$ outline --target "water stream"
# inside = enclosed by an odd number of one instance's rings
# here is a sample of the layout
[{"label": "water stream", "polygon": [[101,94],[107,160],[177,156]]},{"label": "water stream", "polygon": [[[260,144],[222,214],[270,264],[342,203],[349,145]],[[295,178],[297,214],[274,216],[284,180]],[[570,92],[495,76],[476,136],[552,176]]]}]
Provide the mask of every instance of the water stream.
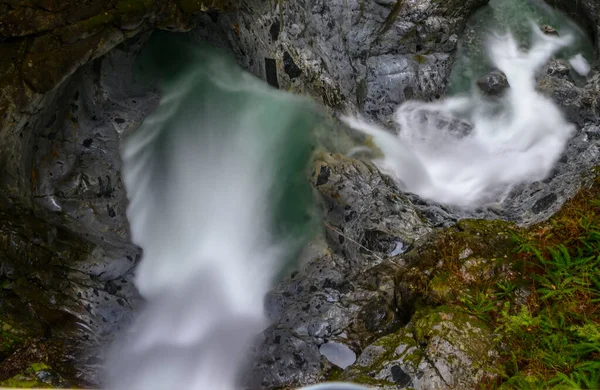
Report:
[{"label": "water stream", "polygon": [[455,96],[439,102],[408,101],[401,105],[394,116],[400,130],[396,135],[376,126],[352,117],[344,119],[350,126],[371,136],[384,156],[377,161],[381,169],[389,173],[403,189],[439,203],[468,208],[501,202],[516,184],[544,180],[551,172],[575,130],[575,126],[567,121],[559,107],[549,98],[536,91],[536,75],[552,56],[575,41],[574,35],[569,33],[558,36],[544,34],[532,20],[529,24],[532,45],[529,49],[523,49],[516,37],[509,33],[491,35],[486,47],[491,64],[505,74],[510,87],[500,99],[486,99],[474,89],[468,94]]},{"label": "water stream", "polygon": [[311,192],[306,171],[313,148],[312,131],[317,119],[310,102],[300,97],[279,92],[237,67],[231,59],[209,48],[195,46],[160,34],[154,37],[142,62],[150,76],[159,79],[162,96],[160,106],[125,143],[123,150],[124,180],[130,202],[128,213],[133,241],[144,249],[143,261],[137,270],[136,284],[147,303],[133,327],[113,349],[107,383],[110,389],[141,390],[175,388],[229,390],[235,388],[238,370],[253,339],[267,326],[263,313],[263,299],[286,260],[303,247],[311,225]]},{"label": "water stream", "polygon": [[568,61],[579,54],[588,63],[594,62],[595,54],[594,46],[589,34],[563,13],[549,6],[543,0],[491,0],[488,4],[476,12],[469,20],[460,41],[455,63],[450,77],[449,94],[454,95],[465,93],[470,93],[476,80],[493,70],[494,66],[490,61],[486,48],[486,41],[489,34],[511,32],[515,38],[519,46],[525,49],[529,49],[533,43],[530,32],[530,22],[532,21],[539,27],[548,26],[554,29],[556,34],[572,36],[573,41],[570,45],[560,48],[555,56]]}]

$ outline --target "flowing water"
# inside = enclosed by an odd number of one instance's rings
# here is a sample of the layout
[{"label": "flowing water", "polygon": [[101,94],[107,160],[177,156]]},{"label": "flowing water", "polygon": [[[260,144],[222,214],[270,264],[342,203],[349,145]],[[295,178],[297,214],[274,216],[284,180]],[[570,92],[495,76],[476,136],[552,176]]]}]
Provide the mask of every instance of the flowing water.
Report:
[{"label": "flowing water", "polygon": [[491,64],[505,74],[511,87],[499,101],[484,99],[476,90],[470,95],[451,97],[443,101],[431,103],[412,101],[404,103],[396,112],[395,119],[401,129],[397,135],[352,117],[344,118],[349,125],[371,136],[385,156],[377,162],[381,168],[394,177],[403,189],[439,203],[468,208],[502,201],[513,185],[545,179],[551,172],[575,130],[575,125],[568,123],[560,109],[549,99],[536,90],[536,74],[556,52],[569,46],[574,40],[573,35],[564,34],[560,36],[545,35],[533,21],[530,25],[532,44],[528,51],[524,51],[516,38],[511,34],[491,36],[487,47]]},{"label": "flowing water", "polygon": [[489,72],[494,68],[487,53],[487,37],[491,34],[511,31],[520,46],[528,50],[533,43],[530,32],[530,21],[539,26],[551,26],[559,35],[570,35],[574,38],[571,44],[558,50],[555,57],[569,61],[575,57],[581,62],[590,63],[594,60],[595,54],[594,45],[589,34],[563,13],[549,6],[542,0],[491,0],[488,4],[476,12],[469,20],[460,41],[456,59],[450,78],[449,93],[453,95],[464,93],[469,93],[474,86],[475,81]]},{"label": "flowing water", "polygon": [[136,284],[147,303],[131,329],[113,350],[109,368],[108,386],[112,389],[144,390],[174,388],[224,390],[234,390],[239,369],[249,345],[266,326],[263,314],[263,299],[286,259],[303,247],[311,225],[311,191],[307,177],[307,167],[313,148],[312,133],[317,117],[310,103],[302,98],[274,90],[255,77],[243,72],[227,57],[207,48],[202,48],[158,35],[151,43],[143,66],[153,68],[151,76],[161,78],[161,105],[125,143],[123,150],[124,180],[130,202],[128,214],[133,242],[144,249],[143,261],[137,270]]},{"label": "flowing water", "polygon": [[[136,277],[137,286],[147,302],[136,322],[112,349],[107,380],[108,388],[139,390],[176,388],[202,390],[232,390],[238,388],[239,374],[247,351],[256,336],[267,326],[263,313],[263,299],[278,275],[310,238],[312,223],[312,196],[306,175],[314,145],[312,132],[319,119],[312,105],[305,99],[280,92],[240,70],[232,61],[214,51],[158,36],[151,44],[145,60],[146,71],[161,81],[162,100],[158,108],[123,145],[124,180],[130,201],[128,213],[133,241],[145,250]],[[512,184],[545,178],[557,161],[574,129],[552,102],[535,91],[535,73],[556,53],[574,43],[574,36],[564,33],[559,37],[547,36],[530,26],[534,32],[530,50],[523,52],[518,41],[509,35],[488,42],[490,62],[505,73],[512,87],[500,101],[488,102],[476,95],[453,97],[438,103],[406,102],[395,115],[401,130],[397,135],[355,118],[345,118],[351,126],[371,136],[384,156],[377,162],[407,190],[436,201],[468,207],[500,199]],[[352,390],[361,388],[347,384],[323,384],[308,389]]]}]

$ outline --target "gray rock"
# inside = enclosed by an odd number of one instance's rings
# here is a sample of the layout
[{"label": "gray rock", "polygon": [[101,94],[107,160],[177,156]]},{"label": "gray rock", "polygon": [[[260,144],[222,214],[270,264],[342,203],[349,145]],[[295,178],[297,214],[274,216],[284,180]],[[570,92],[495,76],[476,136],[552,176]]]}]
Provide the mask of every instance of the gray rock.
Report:
[{"label": "gray rock", "polygon": [[[374,118],[384,121],[398,104],[409,98],[437,99],[444,93],[459,35],[469,14],[489,0],[447,1],[441,2],[426,0],[407,2],[387,1],[303,0],[291,2],[279,2],[276,7],[262,1],[244,0],[242,6],[247,12],[221,15],[216,23],[204,15],[199,23],[226,32],[241,64],[258,76],[267,79],[267,67],[271,70],[279,88],[308,93],[322,100],[325,105],[337,109],[359,109]],[[230,26],[238,26],[239,30],[232,30]],[[276,66],[268,65],[274,59]]]},{"label": "gray rock", "polygon": [[501,71],[495,70],[484,76],[480,78],[477,82],[477,84],[480,89],[485,95],[494,97],[502,95],[510,86],[507,79],[505,74]]},{"label": "gray rock", "polygon": [[302,267],[274,289],[267,299],[266,306],[273,325],[265,332],[265,338],[257,345],[252,365],[247,375],[247,385],[253,389],[303,385],[323,381],[333,366],[318,350],[328,343],[335,343],[355,351],[365,345],[374,335],[391,330],[401,321],[394,298],[394,282],[393,277],[377,276],[375,283],[364,275],[367,270],[389,259],[396,258],[392,253],[397,249],[397,241],[408,246],[431,231],[429,223],[425,221],[391,181],[383,178],[373,165],[338,155],[325,154],[316,163],[313,178],[313,184],[323,200],[325,209],[323,232],[313,243]]},{"label": "gray rock", "polygon": [[[461,217],[502,218],[528,224],[546,219],[580,188],[583,173],[600,161],[600,125],[597,117],[600,82],[597,72],[586,84],[573,79],[562,63],[553,62],[540,80],[540,88],[557,101],[580,128],[551,178],[515,188],[503,206],[467,212],[427,203],[412,195],[403,194],[371,164],[327,152],[316,161],[313,184],[323,204],[324,228],[307,252],[301,269],[274,288],[265,305],[273,324],[264,333],[246,378],[251,389],[301,385],[324,380],[334,366],[319,353],[323,345],[343,345],[360,357],[344,375],[351,380],[356,370],[374,375],[377,388],[385,389],[411,385],[416,388],[467,387],[488,373],[472,363],[476,361],[492,362],[494,358],[479,348],[492,350],[489,331],[479,328],[476,319],[460,317],[430,324],[430,314],[411,318],[410,304],[396,300],[403,283],[394,279],[397,269],[406,266],[402,251],[416,252],[434,226],[449,226]],[[9,110],[0,133],[7,138],[0,153],[3,168],[0,202],[0,237],[10,244],[2,249],[2,276],[10,279],[12,288],[2,290],[1,309],[22,315],[24,305],[34,314],[25,313],[32,329],[43,332],[46,323],[55,339],[69,343],[66,364],[76,363],[77,373],[84,379],[97,384],[102,355],[100,346],[129,321],[140,300],[130,280],[141,251],[130,243],[124,210],[128,202],[120,181],[119,143],[122,136],[135,129],[157,102],[158,94],[131,82],[132,65],[143,39],[84,66],[64,84],[49,93],[11,97],[5,101],[28,100],[22,108]],[[282,89],[312,94],[330,108],[359,110],[380,121],[386,121],[395,106],[410,98],[435,99],[444,94],[458,40],[468,16],[486,0],[419,1],[298,0],[273,3],[255,0],[243,0],[240,12],[198,15],[192,36],[232,50],[244,67]],[[596,0],[582,0],[577,13],[596,27],[600,13]],[[392,350],[381,339],[386,333],[395,337]],[[32,255],[30,265],[23,265],[21,248]],[[26,280],[34,280],[43,290],[36,295]],[[347,150],[353,143],[345,137],[340,148]],[[463,123],[450,124],[460,131],[469,132]]]},{"label": "gray rock", "polygon": [[356,354],[349,348],[345,345],[340,343],[330,341],[320,346],[319,350],[322,355],[326,357],[329,362],[342,369],[345,369],[349,366],[355,363],[356,359]]},{"label": "gray rock", "polygon": [[[82,67],[58,90],[45,96],[40,103],[42,110],[24,116],[22,120],[28,120],[25,131],[29,132],[26,158],[30,160],[31,182],[29,198],[12,199],[13,208],[0,211],[4,215],[0,236],[11,233],[13,238],[8,247],[1,249],[4,254],[17,250],[21,240],[26,243],[42,225],[46,230],[39,237],[39,242],[57,259],[44,261],[44,253],[36,254],[43,266],[25,266],[20,259],[9,256],[3,261],[2,276],[19,282],[12,291],[3,290],[2,309],[18,318],[24,318],[27,329],[35,329],[48,323],[54,341],[63,340],[66,344],[63,353],[53,365],[75,366],[80,380],[96,384],[102,365],[103,351],[114,335],[132,319],[133,311],[141,301],[133,284],[133,269],[140,259],[142,251],[131,243],[126,215],[127,197],[121,182],[119,145],[122,135],[136,128],[159,100],[152,90],[142,89],[133,81],[132,72],[137,54],[146,41],[147,35],[129,42],[129,48],[113,50],[109,55]],[[31,305],[33,310],[26,316],[18,306],[14,308],[6,302],[14,293],[23,305]],[[37,282],[42,286],[37,295],[28,292]],[[35,254],[37,249],[32,246],[29,251]],[[6,230],[6,221],[13,227]]]}]

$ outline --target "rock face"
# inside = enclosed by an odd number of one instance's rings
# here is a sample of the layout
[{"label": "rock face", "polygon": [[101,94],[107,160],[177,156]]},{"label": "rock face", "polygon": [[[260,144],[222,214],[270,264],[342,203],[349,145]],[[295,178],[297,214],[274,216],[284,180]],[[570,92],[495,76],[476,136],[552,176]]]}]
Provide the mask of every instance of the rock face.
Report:
[{"label": "rock face", "polygon": [[386,120],[400,102],[410,98],[433,99],[444,93],[459,35],[469,14],[489,0],[445,1],[421,0],[408,2],[387,0],[365,1],[356,0],[348,1],[303,0],[291,2],[279,2],[275,8],[268,2],[245,0],[241,7],[250,11],[220,16],[215,22],[203,16],[204,21],[213,31],[220,27],[225,35],[230,37],[241,64],[249,70],[283,89],[305,92],[321,98],[325,105],[338,109],[358,108],[366,114],[380,120]]},{"label": "rock face", "polygon": [[21,132],[29,131],[31,175],[30,188],[18,198],[10,198],[11,206],[1,210],[0,238],[3,268],[1,277],[8,281],[2,292],[1,304],[3,315],[17,319],[15,326],[29,330],[30,336],[50,335],[52,344],[60,343],[51,365],[73,366],[68,356],[76,356],[76,369],[83,380],[93,381],[99,370],[98,347],[107,342],[120,325],[129,318],[139,298],[131,282],[131,271],[141,257],[141,251],[129,242],[125,210],[127,199],[120,177],[119,139],[122,133],[139,125],[156,101],[156,95],[137,93],[130,83],[130,72],[135,54],[135,47],[130,53],[117,48],[108,56],[82,67],[67,83],[51,94],[53,101],[36,115],[30,116],[28,125]]},{"label": "rock face", "polygon": [[364,349],[356,364],[343,375],[347,379],[382,387],[423,389],[474,388],[486,375],[493,376],[490,369],[494,363],[496,353],[492,332],[476,318],[444,307],[429,309],[423,309],[415,313],[410,323],[396,332],[383,337]]},{"label": "rock face", "polygon": [[[367,229],[357,235],[339,235],[351,227],[364,229],[364,222],[337,217],[331,211],[350,205],[348,216],[361,207],[352,206],[352,199],[361,199],[360,195],[337,190],[337,183],[353,183],[356,179],[345,176],[339,181],[331,169],[341,163],[340,157],[331,156],[332,161],[317,166],[315,186],[326,200],[326,252],[314,254],[308,266],[291,279],[276,288],[269,302],[275,323],[265,334],[249,378],[252,388],[284,388],[331,378],[353,380],[383,389],[400,388],[474,388],[478,382],[497,375],[493,367],[497,354],[491,331],[473,316],[448,312],[448,308],[421,309],[414,313],[415,295],[425,290],[427,276],[436,271],[431,262],[441,261],[441,252],[429,260],[421,239],[411,243],[407,255],[384,257],[380,251],[396,239],[380,241],[375,254],[355,244],[371,234]],[[577,124],[579,129],[551,177],[544,181],[516,187],[502,206],[466,212],[427,204],[412,196],[402,197],[404,205],[423,216],[426,228],[431,225],[446,226],[461,218],[507,219],[526,226],[545,220],[559,210],[566,200],[575,195],[582,183],[582,175],[600,162],[600,144],[597,139],[598,106],[592,97],[599,93],[597,75],[585,81],[578,79],[561,60],[553,60],[540,76],[540,89],[564,109],[570,120]],[[323,69],[338,69],[334,72],[317,72],[326,75],[327,84],[340,98],[334,105],[326,94],[323,101],[333,107],[356,106],[364,109],[364,113],[381,120],[399,103],[409,96],[391,95],[398,92],[393,83],[387,83],[379,112],[368,109],[369,92],[377,88],[379,77],[396,79],[401,86],[411,86],[409,79],[401,79],[411,71],[369,78],[370,73],[362,74],[372,63],[393,57],[407,59],[405,54],[373,56],[363,47],[365,57],[354,61],[352,70],[327,64]],[[288,20],[289,31],[260,41],[259,47],[276,47],[275,55],[270,48],[261,52],[275,57],[279,72],[278,86],[295,89],[296,84],[309,85],[299,79],[312,68],[304,59],[312,58],[306,46],[296,54],[295,64],[304,72],[295,71],[296,77],[288,79],[284,72],[289,68],[286,52],[293,52],[289,34],[297,39],[310,28],[311,22],[299,24]],[[507,270],[490,268],[487,257],[472,257],[473,249],[463,247],[456,257],[465,261],[461,268],[464,278],[458,285],[501,275]],[[335,366],[317,348],[332,342],[347,345],[358,357],[357,362],[348,368]],[[377,219],[389,212],[371,207],[366,214]],[[438,288],[434,281],[430,287],[439,298],[450,292]],[[328,41],[317,47],[328,47],[326,58],[337,52]],[[246,65],[260,75],[260,65],[247,60]],[[337,278],[335,283],[323,283],[323,274]],[[429,98],[436,96],[416,87],[422,94],[414,97]],[[420,267],[413,275],[405,269],[417,263]],[[379,190],[391,184],[384,179],[375,187]],[[498,75],[499,83],[492,79],[493,84],[507,89]],[[361,319],[361,310],[373,321]],[[379,333],[390,334],[371,342]],[[338,22],[331,29],[344,29]],[[483,233],[466,229],[473,236]],[[324,7],[325,14],[337,8]],[[238,53],[243,60],[251,54]],[[360,173],[358,177],[369,177],[370,173]],[[334,191],[328,190],[332,179]],[[511,251],[500,244],[506,254]],[[354,37],[351,33],[346,44]],[[320,42],[317,34],[314,42]]]},{"label": "rock face", "polygon": [[338,342],[358,350],[377,334],[384,334],[399,326],[409,314],[410,308],[398,311],[401,307],[395,302],[393,278],[383,275],[365,279],[364,272],[388,259],[406,251],[414,241],[431,231],[430,227],[404,196],[400,195],[391,182],[383,177],[373,165],[335,155],[326,154],[317,162],[312,182],[325,201],[324,232],[321,240],[312,245],[307,266],[277,287],[267,299],[267,310],[275,324],[266,331],[263,345],[258,348],[254,365],[249,376],[250,388],[275,388],[299,385],[324,380],[328,371],[333,367],[319,352],[319,347],[328,342]]}]

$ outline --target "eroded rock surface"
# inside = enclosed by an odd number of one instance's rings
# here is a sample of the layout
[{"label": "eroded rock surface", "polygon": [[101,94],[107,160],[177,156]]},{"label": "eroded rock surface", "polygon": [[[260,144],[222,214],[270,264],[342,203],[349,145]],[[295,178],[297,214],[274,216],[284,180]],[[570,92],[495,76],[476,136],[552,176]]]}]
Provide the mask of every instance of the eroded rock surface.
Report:
[{"label": "eroded rock surface", "polygon": [[380,120],[386,120],[398,104],[409,98],[434,99],[444,94],[458,39],[468,16],[489,0],[447,1],[419,0],[415,1],[345,1],[305,0],[290,2],[283,1],[274,7],[272,3],[253,0],[245,0],[242,7],[249,12],[223,15],[213,20],[206,16],[201,19],[213,30],[219,28],[225,36],[229,36],[240,62],[244,67],[280,88],[308,93],[321,99],[325,105],[338,109],[357,107],[367,115]]}]

